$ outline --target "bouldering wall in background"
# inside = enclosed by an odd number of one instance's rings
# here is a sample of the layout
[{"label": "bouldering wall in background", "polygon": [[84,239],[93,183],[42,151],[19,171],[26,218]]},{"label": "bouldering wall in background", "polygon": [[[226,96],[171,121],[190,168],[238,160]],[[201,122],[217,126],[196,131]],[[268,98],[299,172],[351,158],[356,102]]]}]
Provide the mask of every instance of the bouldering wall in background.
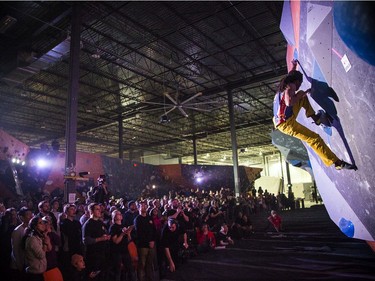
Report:
[{"label": "bouldering wall in background", "polygon": [[[344,170],[338,171],[332,166],[327,168],[313,151],[306,145],[317,186],[332,220],[347,236],[370,241],[375,241],[375,165],[372,158],[375,153],[375,132],[374,128],[375,114],[375,67],[369,63],[373,61],[374,47],[367,49],[361,45],[368,41],[369,46],[373,46],[375,25],[365,19],[373,17],[371,5],[365,2],[359,2],[285,1],[282,19],[280,26],[288,43],[287,58],[288,64],[291,68],[291,60],[295,58],[299,60],[307,75],[314,79],[313,86],[305,79],[300,89],[314,88],[309,99],[315,110],[323,109],[333,117],[333,126],[326,128],[313,124],[311,119],[306,119],[302,110],[296,120],[320,135],[339,158],[357,165],[358,170]],[[349,45],[347,37],[343,39],[339,36],[347,31],[352,33],[344,36],[352,38]],[[364,21],[366,27],[364,32],[356,32],[357,27],[364,28]],[[338,33],[335,26],[345,30]],[[355,36],[360,37],[367,36],[354,41]],[[365,48],[367,52],[360,52]],[[350,7],[345,6],[347,2]],[[334,92],[338,94],[336,98]]]},{"label": "bouldering wall in background", "polygon": [[20,141],[15,138],[4,131],[0,129],[0,160],[4,160],[11,161],[11,159],[15,159],[19,161],[24,161],[29,151],[29,147],[27,145]]}]

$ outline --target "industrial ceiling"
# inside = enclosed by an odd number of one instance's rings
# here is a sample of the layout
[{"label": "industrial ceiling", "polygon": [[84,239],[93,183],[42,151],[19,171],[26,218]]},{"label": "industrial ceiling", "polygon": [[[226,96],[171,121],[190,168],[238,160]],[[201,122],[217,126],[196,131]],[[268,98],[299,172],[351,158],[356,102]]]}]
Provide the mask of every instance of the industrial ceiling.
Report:
[{"label": "industrial ceiling", "polygon": [[260,155],[276,153],[277,149],[271,144],[272,118],[272,101],[279,81],[286,72],[286,42],[279,27],[283,2],[257,1],[159,1],[95,1],[89,2],[39,1],[11,2],[0,2],[0,128],[32,147],[38,147],[44,143],[49,144],[56,138],[64,151],[67,119],[67,100],[69,93],[69,64],[73,6],[80,3],[81,25],[77,127],[77,150],[119,157],[119,121],[123,127],[122,143],[124,159],[146,159],[147,155],[161,155],[165,158],[181,158],[182,163],[193,163],[193,139],[195,139],[199,163],[231,164],[231,135],[228,102],[228,90],[233,94],[234,120],[240,164],[251,165],[259,162]]}]

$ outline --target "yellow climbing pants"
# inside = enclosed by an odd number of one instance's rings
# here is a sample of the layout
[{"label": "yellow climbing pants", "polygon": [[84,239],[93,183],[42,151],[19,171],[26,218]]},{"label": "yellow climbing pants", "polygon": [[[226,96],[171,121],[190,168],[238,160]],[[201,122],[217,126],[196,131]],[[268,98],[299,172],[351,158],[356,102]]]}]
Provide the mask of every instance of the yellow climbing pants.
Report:
[{"label": "yellow climbing pants", "polygon": [[305,142],[311,147],[320,158],[326,166],[330,166],[339,160],[339,159],[324,142],[320,135],[312,131],[306,127],[297,122],[296,119],[301,108],[305,108],[306,112],[306,117],[309,117],[315,114],[315,113],[307,97],[306,96],[298,100],[300,101],[293,106],[293,115],[284,122],[278,125],[277,129],[286,134],[292,136]]}]

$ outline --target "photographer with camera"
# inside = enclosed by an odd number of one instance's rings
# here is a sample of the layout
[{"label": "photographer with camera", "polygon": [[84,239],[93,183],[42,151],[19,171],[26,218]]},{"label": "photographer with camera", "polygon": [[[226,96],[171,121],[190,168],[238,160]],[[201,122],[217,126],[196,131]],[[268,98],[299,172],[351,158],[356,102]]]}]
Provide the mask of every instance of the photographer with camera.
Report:
[{"label": "photographer with camera", "polygon": [[105,175],[100,175],[98,179],[97,180],[98,184],[95,188],[94,186],[93,195],[94,201],[97,203],[101,203],[108,202],[109,197],[109,193],[108,186],[106,180]]},{"label": "photographer with camera", "polygon": [[182,205],[181,204],[177,198],[175,198],[172,200],[172,204],[171,209],[167,210],[167,215],[168,219],[173,219],[177,220],[178,223],[180,228],[184,231],[186,230],[186,225],[189,221],[190,219],[188,215],[185,212]]}]

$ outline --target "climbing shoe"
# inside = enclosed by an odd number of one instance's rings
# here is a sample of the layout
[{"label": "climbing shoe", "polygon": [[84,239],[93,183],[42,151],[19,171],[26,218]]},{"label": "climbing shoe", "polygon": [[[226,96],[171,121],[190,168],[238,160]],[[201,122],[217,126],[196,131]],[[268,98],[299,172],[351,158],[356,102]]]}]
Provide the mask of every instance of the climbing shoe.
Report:
[{"label": "climbing shoe", "polygon": [[317,119],[316,121],[315,119],[315,124],[318,125],[318,126],[322,124],[323,125],[329,127],[331,126],[331,122],[329,116],[323,110],[319,110],[317,114],[316,113]]},{"label": "climbing shoe", "polygon": [[350,164],[342,160],[336,165],[335,163],[335,169],[338,170],[346,169],[351,170],[356,170],[358,169],[356,165],[354,164]]}]

